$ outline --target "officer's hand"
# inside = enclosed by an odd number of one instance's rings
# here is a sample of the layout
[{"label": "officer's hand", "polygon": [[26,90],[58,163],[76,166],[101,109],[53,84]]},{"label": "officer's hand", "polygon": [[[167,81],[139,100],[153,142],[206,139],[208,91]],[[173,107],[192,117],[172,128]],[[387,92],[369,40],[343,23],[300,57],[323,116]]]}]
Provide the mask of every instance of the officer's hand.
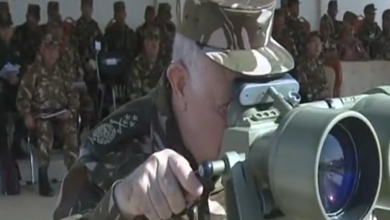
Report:
[{"label": "officer's hand", "polygon": [[126,217],[142,215],[146,216],[149,220],[155,220],[168,219],[174,214],[179,214],[186,208],[186,204],[190,203],[201,196],[203,189],[202,185],[194,173],[186,159],[172,150],[167,149],[154,154],[122,182],[116,186],[114,192],[117,204],[122,214]]},{"label": "officer's hand", "polygon": [[26,127],[30,130],[34,128],[35,126],[35,122],[34,118],[30,115],[26,115],[28,116],[25,116],[24,121]]},{"label": "officer's hand", "polygon": [[58,115],[57,118],[61,120],[67,120],[71,118],[71,112],[68,110],[62,114]]}]

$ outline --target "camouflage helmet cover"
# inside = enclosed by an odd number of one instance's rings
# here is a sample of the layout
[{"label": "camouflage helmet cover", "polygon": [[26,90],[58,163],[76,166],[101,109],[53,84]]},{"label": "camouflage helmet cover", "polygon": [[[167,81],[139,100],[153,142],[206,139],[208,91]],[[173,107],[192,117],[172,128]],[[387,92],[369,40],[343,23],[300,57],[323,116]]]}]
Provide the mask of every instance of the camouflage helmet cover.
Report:
[{"label": "camouflage helmet cover", "polygon": [[181,0],[184,4],[182,8],[180,24],[177,31],[180,34],[195,41],[210,59],[221,65],[233,71],[250,76],[264,76],[272,74],[278,74],[287,72],[294,67],[294,62],[292,56],[280,45],[275,40],[271,38],[272,26],[272,22],[276,5],[276,0]]}]

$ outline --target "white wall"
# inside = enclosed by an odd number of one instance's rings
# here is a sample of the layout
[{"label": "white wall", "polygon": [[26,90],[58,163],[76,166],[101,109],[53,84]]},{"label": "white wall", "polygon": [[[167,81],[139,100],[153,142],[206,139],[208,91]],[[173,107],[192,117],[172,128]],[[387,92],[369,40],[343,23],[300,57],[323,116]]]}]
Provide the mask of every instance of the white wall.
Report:
[{"label": "white wall", "polygon": [[[156,6],[158,2],[167,2],[171,4],[173,10],[172,14],[174,19],[176,19],[176,0],[125,0],[127,7],[127,22],[133,29],[143,22],[143,16],[144,8],[148,5]],[[377,20],[378,24],[381,24],[381,15],[384,10],[390,6],[389,1],[377,0],[339,0],[339,18],[340,20],[344,12],[348,10],[358,14],[363,14],[363,9],[366,4],[374,3],[378,9],[377,14]],[[322,14],[326,12],[328,0],[301,0],[301,4],[300,9],[302,17],[303,16],[310,22],[312,27],[318,27],[319,19]],[[39,4],[41,5],[41,12],[42,22],[46,22],[46,5],[49,0],[7,0],[10,4],[13,16],[14,23],[19,24],[24,22],[27,5],[29,2]],[[102,28],[103,28],[112,17],[113,12],[113,8],[112,4],[117,0],[94,0],[95,9],[94,16]],[[79,4],[80,0],[58,0],[60,4],[61,13],[64,18],[70,16],[77,19],[80,15]],[[280,4],[280,0],[278,0],[278,7]]]}]

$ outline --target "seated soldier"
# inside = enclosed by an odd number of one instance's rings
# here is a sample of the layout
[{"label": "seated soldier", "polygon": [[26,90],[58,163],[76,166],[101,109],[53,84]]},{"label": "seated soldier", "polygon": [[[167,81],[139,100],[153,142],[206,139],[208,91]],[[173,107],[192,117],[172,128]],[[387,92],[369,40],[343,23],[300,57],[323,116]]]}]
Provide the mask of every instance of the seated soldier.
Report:
[{"label": "seated soldier", "polygon": [[335,78],[334,93],[333,91],[334,96],[338,96],[340,95],[340,91],[342,80],[341,64],[338,56],[337,49],[337,43],[331,37],[331,28],[329,22],[321,22],[320,26],[321,26],[320,30],[322,45],[322,51],[320,57],[322,61],[323,61],[325,65],[330,67],[334,70],[336,75]]},{"label": "seated soldier", "polygon": [[354,26],[358,18],[354,13],[348,11],[344,14],[343,19],[344,29],[339,42],[338,43],[338,51],[340,59],[340,60],[345,61],[364,61],[369,59],[369,55],[368,54],[363,47],[360,41],[355,37],[355,33]]},{"label": "seated soldier", "polygon": [[[62,41],[60,49],[61,53],[59,59],[58,64],[61,69],[63,69],[64,77],[65,77],[72,82],[84,82],[84,72],[82,68],[81,59],[75,46],[73,41],[71,41],[70,36],[65,35],[63,32],[63,28],[62,24],[61,17],[58,16],[57,18],[53,18],[48,24],[48,29],[49,33]],[[83,119],[82,122],[89,122],[92,117],[94,107],[93,102],[85,87],[85,90],[79,91],[80,105],[80,113]]]},{"label": "seated soldier", "polygon": [[[76,123],[77,111],[79,107],[79,103],[78,96],[72,90],[72,82],[64,78],[63,70],[59,66],[57,61],[60,55],[59,46],[59,40],[55,38],[49,33],[43,38],[38,58],[28,69],[22,79],[18,93],[16,102],[18,110],[24,118],[25,125],[30,130],[34,129],[34,133],[38,139],[39,179],[39,193],[43,196],[53,196],[53,190],[50,185],[48,175],[48,169],[53,141],[54,131],[58,130],[60,138],[63,144],[65,166],[69,169],[78,157],[77,128]],[[62,110],[66,112],[53,117],[43,117],[43,114],[50,114],[58,112]]]},{"label": "seated soldier", "polygon": [[159,54],[160,34],[159,29],[155,27],[150,27],[149,29],[144,31],[143,42],[143,52],[137,56],[129,74],[128,75],[128,79],[127,88],[128,98],[132,100],[145,95],[155,87],[161,75],[164,70],[164,66],[159,58]]},{"label": "seated soldier", "polygon": [[297,48],[291,35],[291,31],[287,28],[285,23],[286,17],[285,12],[281,9],[276,9],[275,12],[273,23],[272,37],[280,44],[289,51],[289,52],[293,57],[295,61],[298,61],[299,55]]},{"label": "seated soldier", "polygon": [[383,31],[378,38],[374,43],[374,45],[377,49],[375,50],[378,52],[374,58],[377,59],[381,59],[390,60],[390,9],[388,9],[383,12],[382,17],[382,25]]},{"label": "seated soldier", "polygon": [[328,97],[327,90],[328,92],[328,85],[326,76],[324,66],[320,59],[320,54],[322,50],[322,45],[320,37],[317,33],[311,33],[309,37],[308,41],[306,45],[306,52],[305,56],[303,56],[297,69],[297,79],[300,84],[300,91],[302,98],[302,102],[308,102],[317,101]]}]

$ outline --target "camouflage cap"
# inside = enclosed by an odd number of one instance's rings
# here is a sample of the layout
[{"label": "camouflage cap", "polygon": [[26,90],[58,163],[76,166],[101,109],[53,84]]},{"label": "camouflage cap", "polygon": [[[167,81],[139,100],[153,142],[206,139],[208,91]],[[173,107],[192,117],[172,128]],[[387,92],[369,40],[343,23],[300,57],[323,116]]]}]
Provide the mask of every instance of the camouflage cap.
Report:
[{"label": "camouflage cap", "polygon": [[388,18],[389,16],[390,18],[390,9],[386,9],[383,13],[382,15],[382,19],[384,20]]},{"label": "camouflage cap", "polygon": [[346,11],[343,16],[343,21],[350,22],[354,22],[357,18],[358,20],[358,16],[354,13],[350,11]]},{"label": "camouflage cap", "polygon": [[27,16],[30,16],[40,19],[40,9],[41,9],[39,5],[35,4],[29,4],[27,10]]},{"label": "camouflage cap", "polygon": [[125,2],[123,1],[118,1],[113,4],[114,12],[115,13],[117,13],[122,12],[126,10]]},{"label": "camouflage cap", "polygon": [[376,11],[377,10],[374,4],[367,4],[364,8],[364,13]]},{"label": "camouflage cap", "polygon": [[49,1],[47,5],[47,11],[49,14],[54,13],[60,12],[59,11],[59,2],[55,1]]},{"label": "camouflage cap", "polygon": [[337,0],[330,0],[328,3],[328,8],[334,8],[338,7],[338,3]]},{"label": "camouflage cap", "polygon": [[271,37],[272,29],[272,22],[276,5],[276,0],[211,0],[198,2],[200,0],[182,0],[185,1],[182,13],[183,16],[177,29],[178,33],[195,41],[209,58],[219,64],[233,71],[250,76],[263,76],[273,74],[278,74],[287,72],[294,67],[294,60],[287,50],[285,49]]},{"label": "camouflage cap", "polygon": [[7,12],[8,13],[0,13],[0,28],[4,28],[12,26],[13,24],[11,16],[11,14]]},{"label": "camouflage cap", "polygon": [[171,5],[168,3],[159,3],[158,8],[158,14],[165,13],[170,13],[171,11]]},{"label": "camouflage cap", "polygon": [[93,6],[93,0],[81,0],[81,5],[84,6],[84,5]]},{"label": "camouflage cap", "polygon": [[58,45],[60,42],[60,40],[53,35],[49,33],[45,35],[42,39],[42,45]]},{"label": "camouflage cap", "polygon": [[6,2],[2,1],[1,3],[0,1],[0,13],[10,13],[10,10],[8,2]]}]

